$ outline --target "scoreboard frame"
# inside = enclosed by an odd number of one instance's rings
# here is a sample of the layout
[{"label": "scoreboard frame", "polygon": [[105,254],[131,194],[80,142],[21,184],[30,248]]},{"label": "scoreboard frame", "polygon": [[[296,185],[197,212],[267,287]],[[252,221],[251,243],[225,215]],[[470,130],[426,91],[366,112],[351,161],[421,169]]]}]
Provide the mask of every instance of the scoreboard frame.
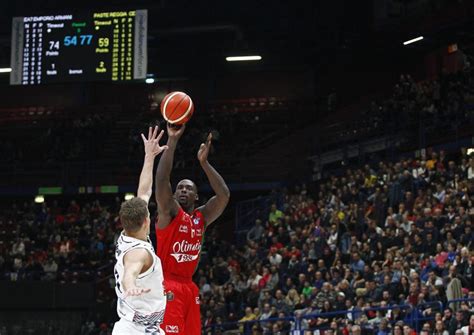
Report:
[{"label": "scoreboard frame", "polygon": [[110,11],[69,13],[53,15],[14,17],[12,23],[11,64],[10,85],[30,85],[71,82],[98,81],[111,81],[116,82],[142,79],[146,79],[147,71],[147,30],[148,12],[145,8],[127,11]]}]

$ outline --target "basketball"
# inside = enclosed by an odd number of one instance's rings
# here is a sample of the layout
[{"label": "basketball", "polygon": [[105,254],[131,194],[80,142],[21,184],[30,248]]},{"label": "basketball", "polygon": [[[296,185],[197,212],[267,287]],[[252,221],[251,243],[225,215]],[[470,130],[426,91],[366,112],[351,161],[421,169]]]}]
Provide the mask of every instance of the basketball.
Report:
[{"label": "basketball", "polygon": [[161,112],[164,118],[168,123],[176,125],[180,125],[184,124],[189,121],[193,114],[194,110],[194,106],[192,101],[190,97],[186,94],[182,92],[176,91],[177,92],[172,92],[165,96],[161,103]]}]

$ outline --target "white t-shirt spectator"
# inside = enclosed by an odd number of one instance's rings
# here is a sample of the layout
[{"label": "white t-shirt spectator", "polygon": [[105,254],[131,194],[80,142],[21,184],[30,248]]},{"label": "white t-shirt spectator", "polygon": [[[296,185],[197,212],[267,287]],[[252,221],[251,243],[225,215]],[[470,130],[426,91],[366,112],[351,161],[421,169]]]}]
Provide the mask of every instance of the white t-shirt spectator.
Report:
[{"label": "white t-shirt spectator", "polygon": [[23,263],[22,259],[18,257],[16,257],[14,258],[13,267],[15,271],[16,271],[20,269],[22,267]]},{"label": "white t-shirt spectator", "polygon": [[412,170],[412,174],[414,178],[422,177],[424,174],[426,170],[424,167],[421,166]]},{"label": "white t-shirt spectator", "polygon": [[260,279],[262,279],[262,276],[258,274],[253,278],[249,277],[249,279],[247,281],[247,285],[248,287],[252,287],[253,284],[254,286],[254,284],[258,286],[259,284]]},{"label": "white t-shirt spectator", "polygon": [[474,179],[474,167],[472,166],[470,166],[467,170],[467,176],[469,180],[472,179]]},{"label": "white t-shirt spectator", "polygon": [[44,264],[43,267],[44,272],[49,273],[56,273],[58,269],[58,265],[57,264],[53,259],[50,263],[49,261]]},{"label": "white t-shirt spectator", "polygon": [[14,243],[12,247],[12,255],[18,255],[25,256],[25,246],[22,240],[19,241]]},{"label": "white t-shirt spectator", "polygon": [[462,331],[464,335],[469,335],[469,325],[462,327],[461,330]]},{"label": "white t-shirt spectator", "polygon": [[434,193],[434,197],[435,197],[442,203],[444,203],[446,194],[445,190],[441,190],[441,191]]},{"label": "white t-shirt spectator", "polygon": [[338,232],[336,231],[335,233],[331,233],[327,241],[331,249],[332,250],[334,251],[335,250],[338,237]]},{"label": "white t-shirt spectator", "polygon": [[205,283],[200,289],[200,293],[201,295],[205,295],[206,293],[211,292],[211,286],[207,283]]},{"label": "white t-shirt spectator", "polygon": [[279,253],[275,253],[275,254],[269,256],[268,258],[271,265],[279,266],[280,265],[282,261],[282,257]]}]

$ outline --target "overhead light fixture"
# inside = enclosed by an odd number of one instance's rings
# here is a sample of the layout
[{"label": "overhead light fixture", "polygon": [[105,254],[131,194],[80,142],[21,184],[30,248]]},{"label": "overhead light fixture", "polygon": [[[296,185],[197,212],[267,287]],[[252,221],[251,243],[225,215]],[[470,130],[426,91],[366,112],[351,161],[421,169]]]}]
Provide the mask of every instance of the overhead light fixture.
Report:
[{"label": "overhead light fixture", "polygon": [[237,61],[257,61],[262,59],[262,57],[258,55],[252,55],[248,56],[234,56],[226,57],[226,61],[230,62]]},{"label": "overhead light fixture", "polygon": [[148,84],[153,84],[155,82],[154,78],[146,78],[145,82]]},{"label": "overhead light fixture", "polygon": [[408,40],[404,42],[403,41],[403,45],[408,45],[422,40],[425,38],[422,36],[421,36]]},{"label": "overhead light fixture", "polygon": [[126,193],[124,197],[125,200],[127,201],[132,199],[136,196],[132,193]]},{"label": "overhead light fixture", "polygon": [[0,73],[7,73],[12,72],[12,68],[0,68]]},{"label": "overhead light fixture", "polygon": [[45,200],[43,195],[37,195],[34,200],[35,203],[39,204],[44,203]]}]

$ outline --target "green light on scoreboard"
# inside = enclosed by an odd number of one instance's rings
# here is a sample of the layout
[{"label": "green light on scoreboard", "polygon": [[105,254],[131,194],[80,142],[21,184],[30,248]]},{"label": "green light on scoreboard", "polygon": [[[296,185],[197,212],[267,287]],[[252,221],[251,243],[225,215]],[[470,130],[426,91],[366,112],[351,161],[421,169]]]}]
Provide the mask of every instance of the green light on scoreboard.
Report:
[{"label": "green light on scoreboard", "polygon": [[104,185],[99,187],[99,192],[97,193],[118,193],[119,191],[119,187],[116,185]]},{"label": "green light on scoreboard", "polygon": [[53,195],[62,194],[63,192],[62,187],[39,187],[38,190],[38,194],[41,195]]}]

